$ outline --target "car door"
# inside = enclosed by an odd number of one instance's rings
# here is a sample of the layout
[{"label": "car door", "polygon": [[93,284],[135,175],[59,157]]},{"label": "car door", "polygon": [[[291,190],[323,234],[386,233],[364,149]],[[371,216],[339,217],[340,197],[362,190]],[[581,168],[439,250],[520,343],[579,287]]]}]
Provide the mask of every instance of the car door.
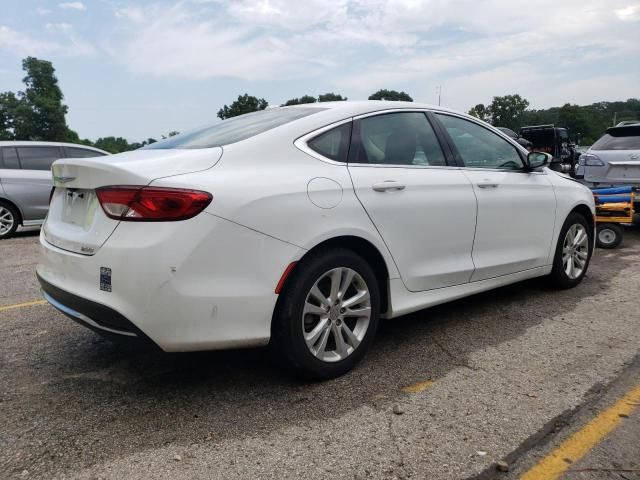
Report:
[{"label": "car door", "polygon": [[9,148],[3,147],[3,156],[6,162],[8,157],[21,167],[17,169],[7,170],[2,179],[3,188],[7,196],[19,205],[25,222],[44,220],[48,209],[48,201],[52,186],[51,165],[55,160],[63,156],[59,147],[55,146],[18,146]]},{"label": "car door", "polygon": [[454,115],[440,113],[436,115],[446,133],[457,161],[464,166],[463,172],[472,183],[478,206],[476,230],[472,256],[476,268],[470,281],[476,281],[496,277],[547,265],[554,231],[556,204],[555,194],[546,170],[528,171],[524,168],[524,158],[510,142],[479,123]]},{"label": "car door", "polygon": [[421,291],[466,283],[470,280],[474,267],[471,256],[476,215],[476,202],[472,186],[461,170],[447,162],[447,157],[425,112],[417,111],[397,111],[363,116],[354,120],[348,167],[357,196],[389,249],[407,289],[411,291]]}]

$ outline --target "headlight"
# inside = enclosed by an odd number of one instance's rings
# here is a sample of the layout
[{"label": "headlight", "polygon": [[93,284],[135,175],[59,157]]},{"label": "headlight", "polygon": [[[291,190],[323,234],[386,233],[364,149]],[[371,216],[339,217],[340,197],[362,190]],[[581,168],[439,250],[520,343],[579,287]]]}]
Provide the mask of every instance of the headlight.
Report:
[{"label": "headlight", "polygon": [[605,166],[604,162],[596,155],[587,153],[581,155],[578,162],[580,166]]}]

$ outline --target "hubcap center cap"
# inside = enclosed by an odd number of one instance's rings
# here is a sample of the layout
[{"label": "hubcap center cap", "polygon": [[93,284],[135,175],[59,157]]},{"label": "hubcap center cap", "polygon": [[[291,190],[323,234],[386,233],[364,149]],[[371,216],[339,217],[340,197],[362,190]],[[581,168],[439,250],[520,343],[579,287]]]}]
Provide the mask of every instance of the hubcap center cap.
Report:
[{"label": "hubcap center cap", "polygon": [[331,321],[335,321],[339,318],[340,314],[340,310],[338,306],[334,306],[333,308],[332,306],[329,312],[329,318]]}]

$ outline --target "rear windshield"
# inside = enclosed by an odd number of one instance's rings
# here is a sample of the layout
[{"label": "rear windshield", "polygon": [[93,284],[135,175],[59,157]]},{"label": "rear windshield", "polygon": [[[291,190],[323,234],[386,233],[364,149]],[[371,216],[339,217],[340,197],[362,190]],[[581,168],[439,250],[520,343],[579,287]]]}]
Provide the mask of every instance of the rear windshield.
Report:
[{"label": "rear windshield", "polygon": [[634,127],[625,127],[611,128],[599,139],[592,145],[591,150],[635,150],[640,149],[640,127]]},{"label": "rear windshield", "polygon": [[246,114],[221,121],[217,124],[183,133],[143,147],[145,149],[190,149],[209,148],[236,143],[279,126],[324,110],[324,108],[297,108],[274,108]]}]

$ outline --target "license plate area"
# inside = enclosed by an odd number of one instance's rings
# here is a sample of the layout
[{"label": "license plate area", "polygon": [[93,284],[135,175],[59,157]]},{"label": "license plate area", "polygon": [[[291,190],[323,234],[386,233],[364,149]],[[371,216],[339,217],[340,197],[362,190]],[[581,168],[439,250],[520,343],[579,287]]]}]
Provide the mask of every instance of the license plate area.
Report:
[{"label": "license plate area", "polygon": [[87,228],[91,225],[98,203],[94,190],[86,189],[78,189],[68,188],[63,190],[61,197],[61,221],[68,224],[75,225],[80,227]]}]

